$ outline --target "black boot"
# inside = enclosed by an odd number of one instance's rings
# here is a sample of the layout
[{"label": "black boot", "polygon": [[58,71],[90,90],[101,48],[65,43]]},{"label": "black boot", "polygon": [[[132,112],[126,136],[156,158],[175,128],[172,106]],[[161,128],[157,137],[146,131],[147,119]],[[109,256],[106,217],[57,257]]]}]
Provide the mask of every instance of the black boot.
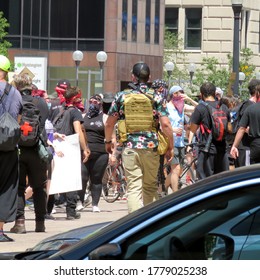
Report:
[{"label": "black boot", "polygon": [[67,214],[67,218],[65,219],[69,220],[80,219],[81,217],[80,213],[74,212],[76,213]]},{"label": "black boot", "polygon": [[44,221],[36,221],[35,233],[36,232],[45,232],[45,225]]}]

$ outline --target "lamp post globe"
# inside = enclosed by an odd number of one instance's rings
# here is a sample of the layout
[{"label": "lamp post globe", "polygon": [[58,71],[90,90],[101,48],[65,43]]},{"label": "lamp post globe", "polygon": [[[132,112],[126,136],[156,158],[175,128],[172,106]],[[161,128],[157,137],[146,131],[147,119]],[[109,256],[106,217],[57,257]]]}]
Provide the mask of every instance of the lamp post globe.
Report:
[{"label": "lamp post globe", "polygon": [[241,85],[244,81],[246,76],[245,75],[243,72],[239,72],[239,81]]},{"label": "lamp post globe", "polygon": [[256,79],[259,79],[260,81],[260,72],[256,72]]},{"label": "lamp post globe", "polygon": [[169,61],[169,63],[168,61],[165,65],[165,68],[167,72],[168,76],[170,76],[171,75],[173,70],[174,70],[174,63]]},{"label": "lamp post globe", "polygon": [[167,72],[168,78],[168,86],[170,86],[170,78],[174,69],[174,63],[170,61],[165,64],[165,68]]},{"label": "lamp post globe", "polygon": [[96,56],[97,61],[99,62],[100,70],[100,79],[102,82],[102,91],[104,87],[103,74],[103,68],[104,64],[107,60],[108,57],[106,52],[104,51],[99,51]]},{"label": "lamp post globe", "polygon": [[188,69],[190,76],[190,83],[192,86],[192,80],[196,69],[196,65],[194,63],[190,63],[188,67]]},{"label": "lamp post globe", "polygon": [[76,64],[78,63],[79,65],[80,63],[83,59],[83,55],[84,56],[82,52],[80,50],[76,50],[75,52],[74,50],[72,57]]},{"label": "lamp post globe", "polygon": [[74,51],[72,55],[72,59],[74,60],[76,67],[76,86],[78,86],[78,70],[80,63],[83,59],[83,55],[84,56],[82,52],[79,50],[75,50],[77,51]]},{"label": "lamp post globe", "polygon": [[99,62],[100,68],[101,70],[103,67],[103,66],[107,59],[107,53],[103,51],[99,51],[96,56],[97,61]]}]

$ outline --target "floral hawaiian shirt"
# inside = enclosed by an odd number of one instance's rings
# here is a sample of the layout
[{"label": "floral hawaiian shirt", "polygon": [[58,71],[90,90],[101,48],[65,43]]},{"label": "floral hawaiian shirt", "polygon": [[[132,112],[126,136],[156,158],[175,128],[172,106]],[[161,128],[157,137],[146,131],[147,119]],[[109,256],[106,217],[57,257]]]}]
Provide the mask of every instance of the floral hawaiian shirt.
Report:
[{"label": "floral hawaiian shirt", "polygon": [[[129,148],[144,149],[149,149],[147,148],[153,149],[158,146],[158,140],[156,132],[139,131],[141,132],[127,133],[127,140],[128,141],[124,142],[124,146]],[[140,93],[140,91],[132,89],[134,90],[122,91],[117,93],[114,100],[111,105],[108,115],[115,116],[120,120],[125,119],[124,108],[124,96],[127,94],[136,93]],[[154,99],[153,111],[154,119],[158,120],[160,116],[167,116],[169,115],[167,107],[161,95],[154,93],[153,99]],[[145,84],[140,84],[139,89],[144,93],[149,92],[149,87]]]}]

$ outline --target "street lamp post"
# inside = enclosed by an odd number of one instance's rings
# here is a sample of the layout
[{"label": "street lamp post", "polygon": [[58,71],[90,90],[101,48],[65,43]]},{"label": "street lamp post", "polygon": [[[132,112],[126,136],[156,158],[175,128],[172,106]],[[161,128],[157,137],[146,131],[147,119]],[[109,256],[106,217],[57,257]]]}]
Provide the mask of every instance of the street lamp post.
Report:
[{"label": "street lamp post", "polygon": [[239,30],[240,16],[242,9],[243,5],[243,0],[232,0],[232,7],[234,14],[234,27],[233,46],[233,73],[235,73],[235,79],[233,87],[233,93],[234,95],[238,95],[239,91]]},{"label": "street lamp post", "polygon": [[190,76],[190,86],[192,86],[192,80],[196,69],[196,65],[194,63],[190,63],[188,67],[188,69]]},{"label": "street lamp post", "polygon": [[165,68],[167,72],[168,78],[168,87],[170,87],[170,78],[174,69],[174,63],[169,61],[169,63],[168,61],[165,65]]},{"label": "street lamp post", "polygon": [[97,61],[99,62],[100,70],[100,78],[102,82],[102,90],[103,88],[103,68],[105,61],[106,63],[107,57],[107,53],[103,51],[99,51],[96,56]]},{"label": "street lamp post", "polygon": [[75,52],[74,50],[72,57],[75,62],[76,68],[76,86],[78,86],[78,72],[80,71],[78,71],[80,63],[83,59],[83,53],[81,51],[77,50]]}]

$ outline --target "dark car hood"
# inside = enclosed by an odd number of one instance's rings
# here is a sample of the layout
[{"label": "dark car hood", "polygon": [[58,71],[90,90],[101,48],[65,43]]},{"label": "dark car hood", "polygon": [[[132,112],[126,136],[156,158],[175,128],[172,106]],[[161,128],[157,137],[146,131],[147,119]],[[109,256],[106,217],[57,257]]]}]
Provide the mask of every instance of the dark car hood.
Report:
[{"label": "dark car hood", "polygon": [[33,251],[46,250],[57,250],[61,248],[59,247],[64,247],[64,245],[68,246],[82,239],[96,231],[111,223],[112,222],[102,222],[104,223],[100,223],[86,226],[67,231],[66,232],[54,235],[43,240],[32,248],[27,250]]},{"label": "dark car hood", "polygon": [[26,252],[8,252],[0,254],[0,260],[21,259],[22,259],[22,255],[30,255],[30,252],[35,252],[35,254],[41,254],[45,251],[49,251],[53,253],[65,247],[72,245],[90,235],[97,230],[102,228],[111,223],[110,221],[101,223],[85,226],[78,228],[54,235],[44,239],[33,247],[26,250]]}]

